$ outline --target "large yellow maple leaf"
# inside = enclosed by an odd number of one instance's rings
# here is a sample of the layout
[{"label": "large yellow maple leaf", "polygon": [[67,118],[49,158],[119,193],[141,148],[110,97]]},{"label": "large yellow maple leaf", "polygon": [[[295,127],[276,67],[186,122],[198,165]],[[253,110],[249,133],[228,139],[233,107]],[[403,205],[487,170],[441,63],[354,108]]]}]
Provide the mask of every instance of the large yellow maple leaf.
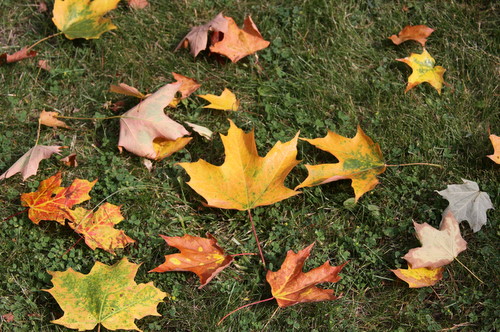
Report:
[{"label": "large yellow maple leaf", "polygon": [[305,165],[309,173],[307,178],[298,186],[295,189],[314,186],[331,182],[343,179],[351,179],[356,201],[365,193],[374,188],[379,182],[376,176],[384,172],[386,168],[379,144],[373,142],[363,131],[359,125],[355,137],[351,139],[329,131],[324,138],[308,139],[300,138],[306,141],[320,149],[328,152],[335,156],[340,162],[333,164]]},{"label": "large yellow maple leaf", "polygon": [[289,172],[300,162],[296,160],[298,133],[291,141],[284,143],[279,142],[263,157],[258,156],[253,132],[247,133],[240,129],[230,120],[230,127],[227,136],[221,135],[226,155],[224,163],[220,166],[213,165],[203,160],[191,163],[177,163],[186,170],[190,177],[188,184],[199,194],[207,200],[208,206],[229,209],[248,210],[258,206],[269,205],[300,193],[284,186],[284,181]]},{"label": "large yellow maple leaf", "polygon": [[425,48],[421,54],[411,53],[410,57],[395,60],[403,62],[411,67],[413,71],[408,80],[408,84],[405,91],[406,92],[423,82],[427,82],[430,84],[441,94],[442,87],[444,83],[443,75],[446,69],[441,66],[435,66],[435,61]]}]

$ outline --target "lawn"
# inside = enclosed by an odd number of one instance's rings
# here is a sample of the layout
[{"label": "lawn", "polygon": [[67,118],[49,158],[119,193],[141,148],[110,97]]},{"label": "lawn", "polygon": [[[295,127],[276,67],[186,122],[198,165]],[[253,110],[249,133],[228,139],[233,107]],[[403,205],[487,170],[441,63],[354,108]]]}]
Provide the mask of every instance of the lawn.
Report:
[{"label": "lawn", "polygon": [[[123,0],[109,15],[118,28],[94,40],[69,40],[60,35],[36,46],[37,57],[0,67],[0,174],[35,144],[40,111],[55,111],[65,116],[96,118],[114,117],[136,105],[137,99],[109,92],[110,84],[127,83],[148,94],[173,81],[171,71],[194,78],[203,85],[195,94],[219,94],[227,87],[240,99],[240,111],[233,112],[205,109],[206,101],[193,95],[176,108],[164,110],[173,120],[204,125],[216,133],[211,141],[195,134],[186,148],[146,169],[141,158],[126,151],[118,152],[119,120],[65,120],[73,129],[40,128],[39,144],[69,146],[61,154],[77,153],[78,167],[63,166],[58,155],[42,161],[37,174],[23,181],[19,174],[2,181],[0,200],[0,331],[71,331],[50,321],[60,318],[64,313],[46,289],[52,288],[50,272],[72,269],[87,274],[97,261],[110,265],[124,257],[142,264],[135,279],[137,283],[151,282],[169,295],[157,306],[161,317],[149,316],[136,322],[143,331],[428,331],[446,330],[491,331],[500,328],[498,230],[500,203],[499,166],[485,156],[494,153],[488,133],[500,135],[499,75],[500,5],[494,1],[444,1],[212,0],[172,1],[152,0],[145,10],[131,10]],[[174,236],[212,234],[229,254],[258,252],[246,212],[205,207],[203,198],[188,185],[189,175],[175,163],[205,160],[219,166],[224,160],[224,149],[219,134],[227,135],[230,120],[247,132],[254,129],[258,153],[263,157],[278,141],[289,142],[299,130],[302,138],[324,137],[329,129],[346,137],[354,137],[358,124],[381,148],[386,164],[433,163],[443,168],[424,166],[390,167],[379,177],[381,183],[354,203],[350,179],[302,189],[301,194],[271,205],[254,208],[252,212],[269,270],[278,271],[289,249],[296,252],[315,242],[304,272],[329,261],[333,266],[346,263],[339,282],[319,285],[343,295],[339,300],[299,304],[280,309],[273,300],[237,311],[217,327],[217,322],[234,308],[272,296],[259,256],[241,256],[200,291],[198,276],[187,272],[147,273],[177,249],[168,247],[159,235]],[[435,192],[465,179],[477,182],[481,190],[489,194],[496,209],[488,211],[488,223],[474,234],[466,221],[459,225],[468,248],[457,257],[481,282],[456,261],[445,266],[443,280],[431,287],[412,289],[389,270],[406,267],[405,253],[419,245],[412,222],[427,223],[437,228],[448,202]],[[112,254],[100,249],[92,250],[69,228],[53,221],[31,222],[20,201],[20,194],[35,191],[41,181],[61,171],[65,188],[75,179],[98,180],[83,207],[91,210],[106,201],[120,206],[125,219],[118,226],[137,242]],[[235,63],[202,52],[195,58],[186,50],[172,51],[191,27],[206,23],[222,11],[240,24],[249,14],[270,46]],[[58,31],[51,21],[53,2],[47,0],[48,10],[40,12],[37,1],[0,0],[0,53],[12,53]],[[409,41],[396,47],[388,38],[407,25],[425,24],[435,29],[425,48],[446,71],[441,95],[426,82],[405,93],[410,67],[395,60],[423,51],[419,43]],[[336,158],[299,139],[297,159],[302,160],[288,175],[284,184],[292,189],[307,178],[306,164],[334,163]],[[49,61],[50,72],[36,66],[40,59]],[[110,106],[123,99],[125,104],[116,114]]]}]

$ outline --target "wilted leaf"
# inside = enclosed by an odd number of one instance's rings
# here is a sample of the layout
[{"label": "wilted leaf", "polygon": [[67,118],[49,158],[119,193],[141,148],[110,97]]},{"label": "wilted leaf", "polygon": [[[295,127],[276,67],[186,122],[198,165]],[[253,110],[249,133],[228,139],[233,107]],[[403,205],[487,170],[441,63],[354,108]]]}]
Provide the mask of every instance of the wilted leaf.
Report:
[{"label": "wilted leaf", "polygon": [[443,75],[446,69],[441,66],[435,66],[435,61],[424,48],[422,54],[411,53],[410,57],[395,60],[403,62],[412,67],[412,73],[408,79],[408,84],[405,91],[406,92],[418,85],[424,82],[428,82],[430,84],[441,94],[442,87],[444,83]]},{"label": "wilted leaf", "polygon": [[356,201],[365,193],[373,189],[379,182],[376,176],[384,172],[386,168],[380,147],[378,143],[374,143],[362,130],[358,125],[357,132],[354,138],[350,139],[329,131],[324,138],[308,139],[302,139],[313,145],[320,149],[328,152],[335,156],[339,161],[339,163],[333,164],[305,165],[309,173],[307,178],[298,186],[295,189],[306,187],[314,186],[344,179],[351,179]]},{"label": "wilted leaf", "polygon": [[142,9],[148,6],[149,4],[150,3],[146,0],[127,0],[128,5],[133,9]]},{"label": "wilted leaf", "polygon": [[197,81],[191,78],[172,72],[172,74],[177,83],[178,82],[182,83],[182,84],[178,91],[179,92],[181,93],[181,96],[173,99],[169,106],[175,108],[180,101],[181,100],[185,99],[188,97],[202,85],[197,82]]},{"label": "wilted leaf", "polygon": [[435,269],[451,263],[459,253],[465,250],[467,246],[467,242],[461,236],[458,222],[452,214],[448,212],[444,217],[438,230],[426,223],[420,224],[414,222],[417,237],[421,243],[422,247],[412,249],[403,257],[411,265],[413,269],[425,268]]},{"label": "wilted leaf", "polygon": [[42,70],[50,71],[51,69],[50,65],[49,65],[47,60],[39,60],[37,64],[39,68],[44,69]]},{"label": "wilted leaf", "polygon": [[462,179],[463,184],[458,184],[448,185],[446,189],[441,191],[436,191],[448,201],[449,201],[449,205],[443,213],[445,215],[450,211],[459,222],[466,220],[474,232],[479,231],[483,225],[485,225],[487,221],[487,217],[486,213],[488,209],[492,209],[494,208],[489,196],[486,192],[481,192],[477,183],[469,180]]},{"label": "wilted leaf", "polygon": [[226,87],[219,97],[211,94],[201,95],[197,96],[205,99],[211,103],[211,104],[205,106],[202,108],[208,108],[222,110],[233,111],[237,111],[239,107],[239,102],[236,98],[235,94],[228,89]]},{"label": "wilted leaf", "polygon": [[114,226],[119,223],[124,219],[120,211],[120,207],[109,203],[103,203],[95,213],[80,207],[73,210],[67,210],[67,219],[70,221],[68,225],[78,233],[83,235],[86,244],[92,249],[100,248],[114,255],[114,249],[123,248],[130,243],[136,242],[126,235],[124,231],[115,229]]},{"label": "wilted leaf", "polygon": [[36,56],[38,52],[30,50],[28,48],[24,48],[16,52],[11,55],[5,53],[0,55],[0,65],[4,64],[5,63],[13,63],[19,61]]},{"label": "wilted leaf", "polygon": [[77,167],[78,165],[76,158],[76,153],[73,153],[69,155],[59,160],[63,163],[67,166],[72,167]]},{"label": "wilted leaf", "polygon": [[120,151],[122,147],[130,152],[142,157],[151,159],[155,159],[159,157],[158,152],[154,146],[154,140],[157,139],[174,141],[183,136],[190,134],[183,126],[166,116],[163,110],[171,101],[180,87],[181,83],[172,83],[164,86],[130,110],[122,115],[120,122],[120,135],[118,144]]},{"label": "wilted leaf", "polygon": [[442,275],[444,268],[440,267],[433,269],[428,268],[424,267],[415,269],[409,264],[408,269],[401,269],[391,270],[397,277],[409,284],[409,288],[419,288],[424,287],[431,286],[435,284],[442,279]]},{"label": "wilted leaf", "polygon": [[117,85],[111,85],[110,88],[110,92],[112,92],[121,94],[129,96],[138,97],[136,98],[143,99],[147,97],[137,89],[124,83],[120,83]]},{"label": "wilted leaf", "polygon": [[156,151],[157,155],[155,160],[161,160],[184,148],[192,139],[192,137],[180,137],[173,141],[160,138],[155,138],[153,141],[154,150]]},{"label": "wilted leaf", "polygon": [[420,25],[412,26],[408,25],[401,30],[398,34],[398,36],[394,35],[387,37],[392,40],[394,44],[398,45],[408,40],[413,40],[419,42],[424,47],[427,39],[430,35],[435,30],[424,25]]},{"label": "wilted leaf", "polygon": [[52,146],[36,145],[28,151],[21,157],[5,172],[0,176],[0,180],[8,178],[18,173],[22,173],[23,181],[29,177],[36,174],[38,170],[39,164],[41,160],[49,158],[53,153],[59,154],[60,150],[66,147],[58,146]]},{"label": "wilted leaf", "polygon": [[140,265],[128,262],[127,257],[111,266],[97,262],[87,275],[75,271],[71,268],[64,272],[48,271],[52,278],[53,288],[46,290],[54,297],[64,313],[62,317],[50,322],[81,331],[92,330],[98,323],[109,330],[125,329],[141,331],[135,324],[135,319],[140,319],[149,315],[160,316],[156,309],[157,305],[168,295],[155,287],[152,282],[145,284],[136,284],[134,279]]},{"label": "wilted leaf", "polygon": [[209,22],[203,25],[198,26],[191,28],[190,32],[185,36],[177,46],[175,50],[177,50],[182,47],[186,48],[186,47],[190,46],[190,53],[196,57],[200,51],[205,50],[207,46],[208,40],[208,35],[209,31],[216,31],[221,32],[225,34],[228,29],[228,22],[224,16],[220,12],[216,17]]},{"label": "wilted leaf", "polygon": [[500,137],[492,134],[492,135],[489,136],[490,139],[494,149],[494,154],[490,155],[488,155],[489,158],[495,162],[495,163],[500,164]]},{"label": "wilted leaf", "polygon": [[201,289],[233,261],[233,256],[224,254],[223,249],[218,246],[217,241],[212,235],[207,234],[207,238],[192,236],[187,234],[181,237],[169,237],[160,235],[167,243],[167,244],[180,250],[182,253],[167,255],[165,257],[165,262],[149,272],[185,271],[189,271],[195,273],[199,276],[201,285],[198,287]]},{"label": "wilted leaf", "polygon": [[319,283],[327,282],[336,283],[342,278],[338,274],[347,262],[339,266],[331,266],[328,261],[321,266],[313,269],[306,273],[302,272],[304,261],[308,258],[314,243],[295,254],[292,250],[287,251],[287,256],[280,269],[275,272],[268,270],[266,277],[267,282],[271,285],[271,290],[273,297],[277,300],[279,307],[285,307],[305,302],[314,302],[337,299],[332,289],[322,289],[315,286]]},{"label": "wilted leaf", "polygon": [[240,29],[231,17],[224,17],[228,22],[228,27],[227,32],[225,32],[222,40],[217,42],[212,46],[210,46],[210,51],[216,53],[229,57],[234,64],[242,58],[268,47],[270,42],[263,39],[259,31],[249,15],[244,22],[244,28]]},{"label": "wilted leaf", "polygon": [[67,188],[61,187],[61,173],[57,173],[49,178],[42,181],[39,186],[37,191],[29,193],[23,193],[21,196],[22,205],[29,207],[28,213],[30,220],[37,224],[42,220],[54,220],[64,225],[66,215],[65,211],[71,208],[75,205],[90,199],[88,194],[97,181],[90,182],[86,180],[79,179],[75,179],[71,185]]},{"label": "wilted leaf", "polygon": [[213,132],[209,129],[205,127],[191,123],[186,121],[185,123],[195,131],[195,132],[209,140],[211,140]]},{"label": "wilted leaf", "polygon": [[269,205],[300,193],[284,186],[284,181],[289,172],[300,162],[295,159],[297,152],[296,147],[298,134],[291,141],[284,143],[278,142],[268,153],[265,157],[260,157],[257,152],[253,131],[246,134],[230,120],[230,128],[227,136],[221,135],[226,155],[224,163],[220,166],[210,164],[203,160],[191,163],[177,163],[186,170],[191,179],[188,183],[195,191],[206,199],[209,206],[228,209],[248,210],[258,206]]},{"label": "wilted leaf", "polygon": [[54,4],[53,15],[52,19],[57,28],[69,39],[83,38],[87,39],[96,39],[100,37],[102,33],[117,28],[109,18],[102,18],[106,13],[116,8],[119,0],[56,0]]},{"label": "wilted leaf", "polygon": [[40,113],[39,119],[40,123],[47,126],[55,128],[57,127],[61,127],[69,129],[71,129],[67,124],[62,121],[57,119],[58,113],[56,112],[48,112],[44,110]]}]

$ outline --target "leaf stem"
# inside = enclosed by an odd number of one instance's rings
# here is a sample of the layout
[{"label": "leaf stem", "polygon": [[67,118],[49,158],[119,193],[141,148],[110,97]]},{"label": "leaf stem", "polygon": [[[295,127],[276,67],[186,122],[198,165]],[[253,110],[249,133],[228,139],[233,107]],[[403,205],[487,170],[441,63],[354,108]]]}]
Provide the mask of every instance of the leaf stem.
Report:
[{"label": "leaf stem", "polygon": [[260,257],[265,268],[266,268],[266,263],[261,246],[258,238],[255,226],[251,212],[250,208],[248,211],[249,218],[251,223],[252,231],[254,235],[255,239],[257,243],[258,248]]},{"label": "leaf stem", "polygon": [[101,118],[80,117],[77,117],[65,116],[57,115],[56,118],[72,119],[81,120],[106,120],[110,119],[123,118],[123,116],[113,116]]},{"label": "leaf stem", "polygon": [[60,35],[64,32],[59,32],[54,34],[53,34],[46,37],[36,42],[32,45],[27,48],[27,51],[31,50],[33,48],[37,45],[47,40]]},{"label": "leaf stem", "polygon": [[264,302],[269,301],[274,299],[274,297],[273,297],[266,299],[262,300],[247,304],[236,309],[232,311],[223,317],[217,324],[218,327],[228,316],[229,316],[235,312],[240,310],[246,307]]},{"label": "leaf stem", "polygon": [[232,257],[240,256],[249,255],[258,255],[254,253],[240,253],[238,254],[229,255]]},{"label": "leaf stem", "polygon": [[444,167],[442,165],[429,163],[407,163],[405,164],[391,165],[387,164],[384,166],[389,167],[394,167],[407,166],[411,166],[422,165],[436,167],[441,168],[443,169]]},{"label": "leaf stem", "polygon": [[29,210],[29,208],[27,208],[21,211],[15,212],[17,213],[12,214],[6,218],[1,221],[2,223],[12,218],[25,212]]},{"label": "leaf stem", "polygon": [[457,258],[459,257],[455,257],[455,260],[463,267],[474,277],[482,284],[484,284],[484,282],[477,276],[465,265]]},{"label": "leaf stem", "polygon": [[41,121],[39,118],[38,123],[37,135],[35,143],[34,147],[35,146],[37,146],[39,141],[41,130]]}]

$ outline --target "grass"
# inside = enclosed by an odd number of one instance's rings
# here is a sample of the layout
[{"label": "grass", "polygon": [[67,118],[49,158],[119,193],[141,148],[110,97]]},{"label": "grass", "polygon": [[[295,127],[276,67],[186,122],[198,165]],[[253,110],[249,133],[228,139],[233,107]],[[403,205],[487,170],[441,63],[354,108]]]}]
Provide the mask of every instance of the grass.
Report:
[{"label": "grass", "polygon": [[[240,98],[242,111],[230,114],[201,108],[206,102],[193,96],[168,114],[177,121],[192,121],[226,135],[229,116],[241,129],[255,129],[258,151],[263,156],[278,140],[288,141],[300,130],[302,138],[323,137],[329,129],[352,138],[358,124],[382,148],[387,164],[426,162],[442,164],[444,169],[421,166],[390,168],[380,178],[382,182],[355,205],[348,203],[353,194],[348,180],[302,190],[302,194],[270,206],[256,208],[253,212],[270,270],[278,270],[288,250],[298,251],[313,242],[317,243],[304,269],[308,270],[330,260],[335,266],[349,260],[337,284],[323,285],[345,295],[337,301],[310,303],[277,310],[274,300],[236,312],[217,329],[215,323],[233,308],[271,296],[258,256],[243,256],[200,291],[196,275],[188,273],[146,273],[175,250],[167,248],[158,234],[172,236],[213,234],[228,253],[257,251],[245,212],[204,208],[202,200],[186,183],[188,176],[175,162],[203,159],[220,165],[224,152],[218,136],[209,142],[197,137],[183,150],[156,164],[150,174],[139,158],[129,153],[118,154],[119,121],[67,121],[74,130],[42,128],[40,144],[65,145],[78,154],[78,168],[63,167],[54,157],[41,163],[38,173],[23,183],[18,174],[2,182],[0,221],[22,210],[19,194],[36,190],[40,181],[62,170],[66,187],[74,178],[99,179],[84,207],[91,209],[104,199],[121,206],[126,219],[118,226],[138,242],[113,256],[101,250],[92,251],[81,242],[65,254],[79,238],[67,228],[49,221],[34,225],[25,213],[0,222],[0,314],[14,313],[14,322],[0,321],[1,331],[67,331],[61,326],[49,323],[63,314],[51,295],[40,290],[52,287],[47,270],[62,271],[70,267],[86,274],[97,260],[110,265],[125,256],[135,263],[143,262],[135,281],[151,282],[171,295],[158,309],[162,317],[146,317],[136,323],[143,331],[282,331],[459,330],[490,331],[499,327],[498,294],[499,259],[497,251],[500,193],[498,166],[484,156],[492,153],[487,130],[499,134],[498,72],[499,64],[499,5],[492,1],[339,1],[314,0],[260,1],[245,0],[151,1],[151,8],[133,12],[123,3],[110,14],[118,28],[93,41],[71,41],[59,36],[37,46],[38,57],[0,68],[0,170],[4,171],[35,143],[38,113],[43,109],[60,111],[64,116],[101,117],[116,115],[105,106],[122,98],[108,91],[109,85],[123,82],[149,93],[172,80],[170,71],[198,79],[203,85],[197,93],[219,94],[226,86]],[[409,249],[419,246],[411,222],[427,222],[437,228],[447,202],[434,192],[463,178],[476,181],[498,209],[488,211],[488,224],[474,234],[465,222],[460,226],[469,248],[458,258],[486,283],[481,284],[455,261],[446,267],[443,281],[432,287],[411,290],[388,270],[405,266],[402,257]],[[235,64],[218,62],[204,54],[195,59],[186,51],[171,52],[190,27],[210,21],[220,10],[240,23],[249,13],[271,46],[259,53],[259,63],[251,56]],[[0,19],[0,52],[11,52],[56,32],[49,12],[39,13],[33,1],[2,0]],[[441,95],[425,83],[404,94],[410,68],[396,60],[422,49],[411,41],[396,47],[386,38],[409,24],[426,24],[436,29],[427,42],[427,50],[446,71],[447,86]],[[335,158],[299,141],[299,158],[304,161],[290,173],[285,184],[293,188],[308,175],[302,164],[333,162]],[[53,69],[47,73],[36,66],[37,59],[47,59]],[[126,98],[126,110],[137,102],[132,98]]]}]

